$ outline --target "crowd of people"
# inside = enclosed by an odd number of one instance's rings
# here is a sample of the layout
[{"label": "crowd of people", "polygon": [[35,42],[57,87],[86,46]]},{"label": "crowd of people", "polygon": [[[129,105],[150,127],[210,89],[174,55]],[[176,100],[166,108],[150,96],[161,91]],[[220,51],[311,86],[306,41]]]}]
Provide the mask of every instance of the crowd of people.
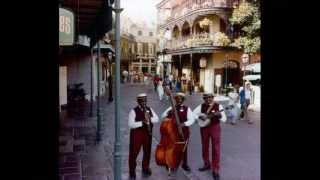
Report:
[{"label": "crowd of people", "polygon": [[158,94],[160,100],[167,99],[169,98],[164,94],[164,88],[168,87],[171,91],[176,92],[181,92],[186,93],[188,92],[191,96],[194,90],[194,86],[192,80],[188,80],[185,74],[183,74],[181,78],[179,77],[175,77],[174,75],[170,74],[168,75],[167,75],[163,78],[158,75],[155,75],[153,79],[154,89]]}]

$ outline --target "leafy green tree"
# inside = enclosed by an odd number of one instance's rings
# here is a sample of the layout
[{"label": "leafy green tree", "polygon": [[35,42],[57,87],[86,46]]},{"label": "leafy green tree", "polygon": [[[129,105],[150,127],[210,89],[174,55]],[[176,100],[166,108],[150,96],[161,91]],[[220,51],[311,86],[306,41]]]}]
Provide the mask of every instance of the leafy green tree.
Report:
[{"label": "leafy green tree", "polygon": [[231,24],[232,25],[239,28],[240,30],[240,35],[237,39],[236,38],[232,44],[232,46],[238,47],[238,48],[243,50],[245,53],[252,54],[259,52],[261,43],[260,40],[260,29],[261,25],[260,14],[260,1],[256,0],[250,0],[252,1],[246,0],[248,1],[242,1],[239,5],[239,6],[235,8],[230,19],[229,20]]}]

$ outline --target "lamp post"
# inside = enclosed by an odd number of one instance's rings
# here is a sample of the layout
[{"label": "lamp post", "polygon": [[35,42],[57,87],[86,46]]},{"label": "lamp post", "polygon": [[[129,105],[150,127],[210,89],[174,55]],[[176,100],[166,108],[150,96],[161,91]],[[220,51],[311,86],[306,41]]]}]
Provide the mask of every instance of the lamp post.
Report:
[{"label": "lamp post", "polygon": [[121,53],[120,44],[120,14],[123,10],[120,6],[120,0],[115,0],[115,8],[113,8],[114,11],[116,15],[115,37],[116,59],[115,58],[116,65],[116,81],[115,102],[115,133],[114,154],[114,180],[121,180],[121,144],[120,125],[120,101],[121,103],[120,96],[120,79],[121,75],[120,68],[120,57]]}]

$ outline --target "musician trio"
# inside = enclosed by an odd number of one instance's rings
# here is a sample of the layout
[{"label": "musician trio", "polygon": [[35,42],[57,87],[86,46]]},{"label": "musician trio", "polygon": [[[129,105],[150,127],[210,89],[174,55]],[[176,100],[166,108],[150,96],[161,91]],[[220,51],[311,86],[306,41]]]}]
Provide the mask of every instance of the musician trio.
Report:
[{"label": "musician trio", "polygon": [[[220,134],[221,130],[220,125],[220,121],[226,121],[226,116],[223,111],[223,107],[214,101],[214,97],[212,93],[204,93],[203,95],[204,103],[200,104],[193,112],[190,108],[184,104],[185,98],[185,93],[177,93],[173,96],[169,90],[165,91],[170,98],[171,106],[162,113],[160,129],[161,137],[160,142],[157,146],[155,154],[156,163],[167,168],[169,172],[176,170],[180,165],[186,171],[191,171],[190,167],[188,166],[187,155],[190,132],[189,128],[196,120],[200,127],[202,148],[203,167],[199,168],[199,171],[212,170],[214,180],[219,180],[220,145]],[[138,105],[130,111],[129,116],[128,123],[130,130],[129,165],[129,171],[130,179],[136,179],[136,159],[142,146],[143,151],[142,172],[143,176],[150,176],[152,172],[149,167],[150,158],[151,152],[152,132],[153,123],[157,123],[159,119],[157,115],[151,107],[147,106],[147,95],[144,93],[137,95],[137,101]],[[212,146],[212,159],[211,164],[209,158],[209,143],[210,139]]]}]

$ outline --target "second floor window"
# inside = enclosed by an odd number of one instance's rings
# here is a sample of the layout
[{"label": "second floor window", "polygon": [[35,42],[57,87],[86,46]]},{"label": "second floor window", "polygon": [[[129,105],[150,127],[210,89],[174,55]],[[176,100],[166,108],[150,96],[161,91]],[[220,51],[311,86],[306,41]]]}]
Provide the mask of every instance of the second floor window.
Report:
[{"label": "second floor window", "polygon": [[141,36],[142,36],[142,31],[138,31],[138,35]]},{"label": "second floor window", "polygon": [[153,36],[153,32],[149,32],[149,36]]}]

